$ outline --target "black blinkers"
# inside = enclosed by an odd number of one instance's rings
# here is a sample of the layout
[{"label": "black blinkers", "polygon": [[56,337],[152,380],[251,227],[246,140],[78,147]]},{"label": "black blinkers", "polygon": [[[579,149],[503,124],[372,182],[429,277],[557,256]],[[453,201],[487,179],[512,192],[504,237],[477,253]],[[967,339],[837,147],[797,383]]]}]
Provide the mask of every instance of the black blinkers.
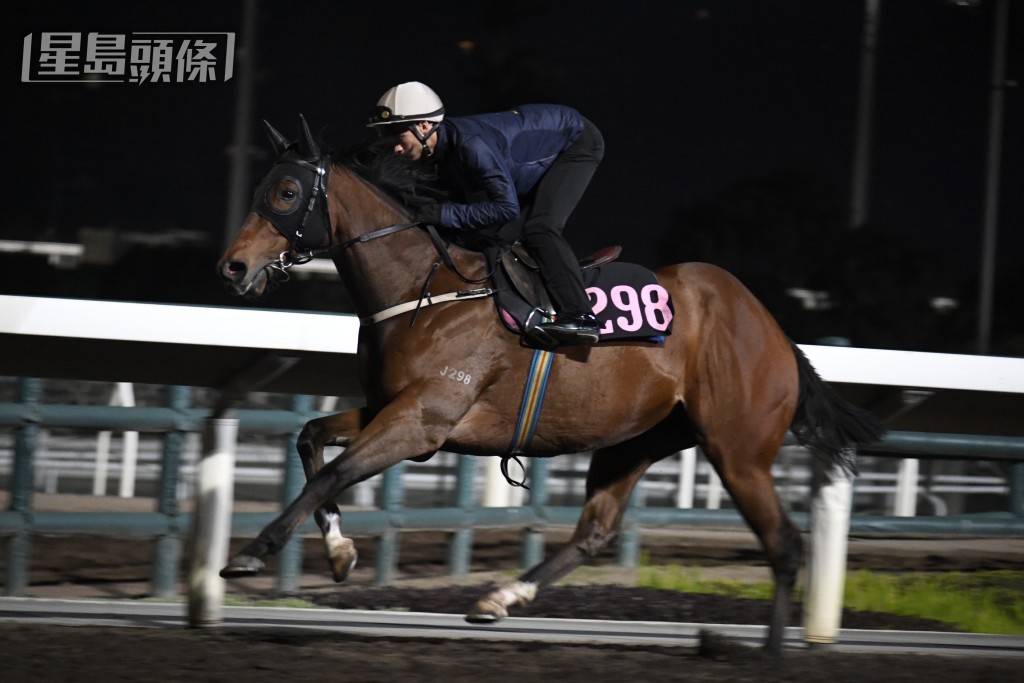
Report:
[{"label": "black blinkers", "polygon": [[287,239],[295,251],[307,251],[324,247],[328,244],[331,232],[330,218],[328,212],[326,190],[330,167],[329,159],[312,137],[304,117],[300,115],[301,135],[297,141],[290,143],[264,119],[264,126],[277,155],[277,161],[258,188],[250,209],[270,222],[279,233]]}]

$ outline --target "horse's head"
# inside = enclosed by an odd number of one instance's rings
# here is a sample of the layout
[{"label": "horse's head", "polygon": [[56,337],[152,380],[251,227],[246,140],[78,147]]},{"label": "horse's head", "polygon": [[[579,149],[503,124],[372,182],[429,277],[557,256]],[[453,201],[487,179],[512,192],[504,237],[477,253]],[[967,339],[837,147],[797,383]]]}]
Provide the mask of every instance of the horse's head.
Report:
[{"label": "horse's head", "polygon": [[276,163],[257,189],[247,218],[238,234],[218,263],[218,270],[228,290],[235,294],[256,297],[266,293],[269,284],[288,279],[287,269],[292,265],[311,258],[312,252],[328,245],[331,233],[326,191],[330,165],[330,160],[313,138],[304,118],[300,115],[300,138],[290,143],[272,126],[264,120],[264,125],[277,156]]}]

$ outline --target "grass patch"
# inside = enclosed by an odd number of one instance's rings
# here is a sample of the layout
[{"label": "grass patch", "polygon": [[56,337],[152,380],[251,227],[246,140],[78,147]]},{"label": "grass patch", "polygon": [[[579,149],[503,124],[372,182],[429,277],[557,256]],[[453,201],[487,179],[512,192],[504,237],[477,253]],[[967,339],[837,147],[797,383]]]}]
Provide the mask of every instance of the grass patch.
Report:
[{"label": "grass patch", "polygon": [[639,586],[690,593],[712,594],[733,597],[766,600],[773,596],[773,584],[766,582],[749,582],[719,579],[707,579],[700,567],[683,567],[672,565],[661,567],[644,567],[639,570],[637,582]]},{"label": "grass patch", "polygon": [[1015,635],[1024,635],[1024,572],[1007,570],[970,572],[916,573],[888,574],[861,570],[847,575],[844,605],[853,609],[935,619],[952,624],[958,629],[969,632]]},{"label": "grass patch", "polygon": [[[1001,570],[997,571],[927,573],[921,572],[889,573],[861,570],[847,574],[845,587],[844,606],[850,609],[933,619],[947,623],[964,632],[1016,635],[1024,635],[1024,571]],[[771,582],[752,583],[705,578],[700,568],[664,567],[643,567],[638,574],[638,585],[646,587],[765,600],[771,599],[773,591]],[[802,599],[799,588],[796,600]]]}]

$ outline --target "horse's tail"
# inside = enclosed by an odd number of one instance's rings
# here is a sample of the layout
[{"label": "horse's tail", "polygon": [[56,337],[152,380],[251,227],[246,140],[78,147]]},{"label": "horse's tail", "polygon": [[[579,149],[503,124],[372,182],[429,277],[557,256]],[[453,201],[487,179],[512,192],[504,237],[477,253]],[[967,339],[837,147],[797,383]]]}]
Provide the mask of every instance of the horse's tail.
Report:
[{"label": "horse's tail", "polygon": [[879,441],[886,432],[884,425],[870,413],[848,402],[822,380],[801,349],[791,342],[798,366],[799,386],[798,402],[792,424],[790,428],[799,443],[808,448],[816,455],[841,468],[849,474],[856,474],[855,450],[858,445],[865,445]]}]

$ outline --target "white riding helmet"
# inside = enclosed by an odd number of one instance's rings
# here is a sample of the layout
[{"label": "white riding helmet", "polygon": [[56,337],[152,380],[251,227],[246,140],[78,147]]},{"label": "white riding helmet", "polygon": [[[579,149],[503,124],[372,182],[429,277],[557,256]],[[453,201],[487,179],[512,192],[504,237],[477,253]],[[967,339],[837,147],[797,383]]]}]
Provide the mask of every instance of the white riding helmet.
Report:
[{"label": "white riding helmet", "polygon": [[367,126],[372,127],[407,122],[422,121],[441,122],[444,117],[444,106],[438,95],[429,87],[419,82],[414,81],[400,84],[391,88],[378,100],[376,108]]}]

